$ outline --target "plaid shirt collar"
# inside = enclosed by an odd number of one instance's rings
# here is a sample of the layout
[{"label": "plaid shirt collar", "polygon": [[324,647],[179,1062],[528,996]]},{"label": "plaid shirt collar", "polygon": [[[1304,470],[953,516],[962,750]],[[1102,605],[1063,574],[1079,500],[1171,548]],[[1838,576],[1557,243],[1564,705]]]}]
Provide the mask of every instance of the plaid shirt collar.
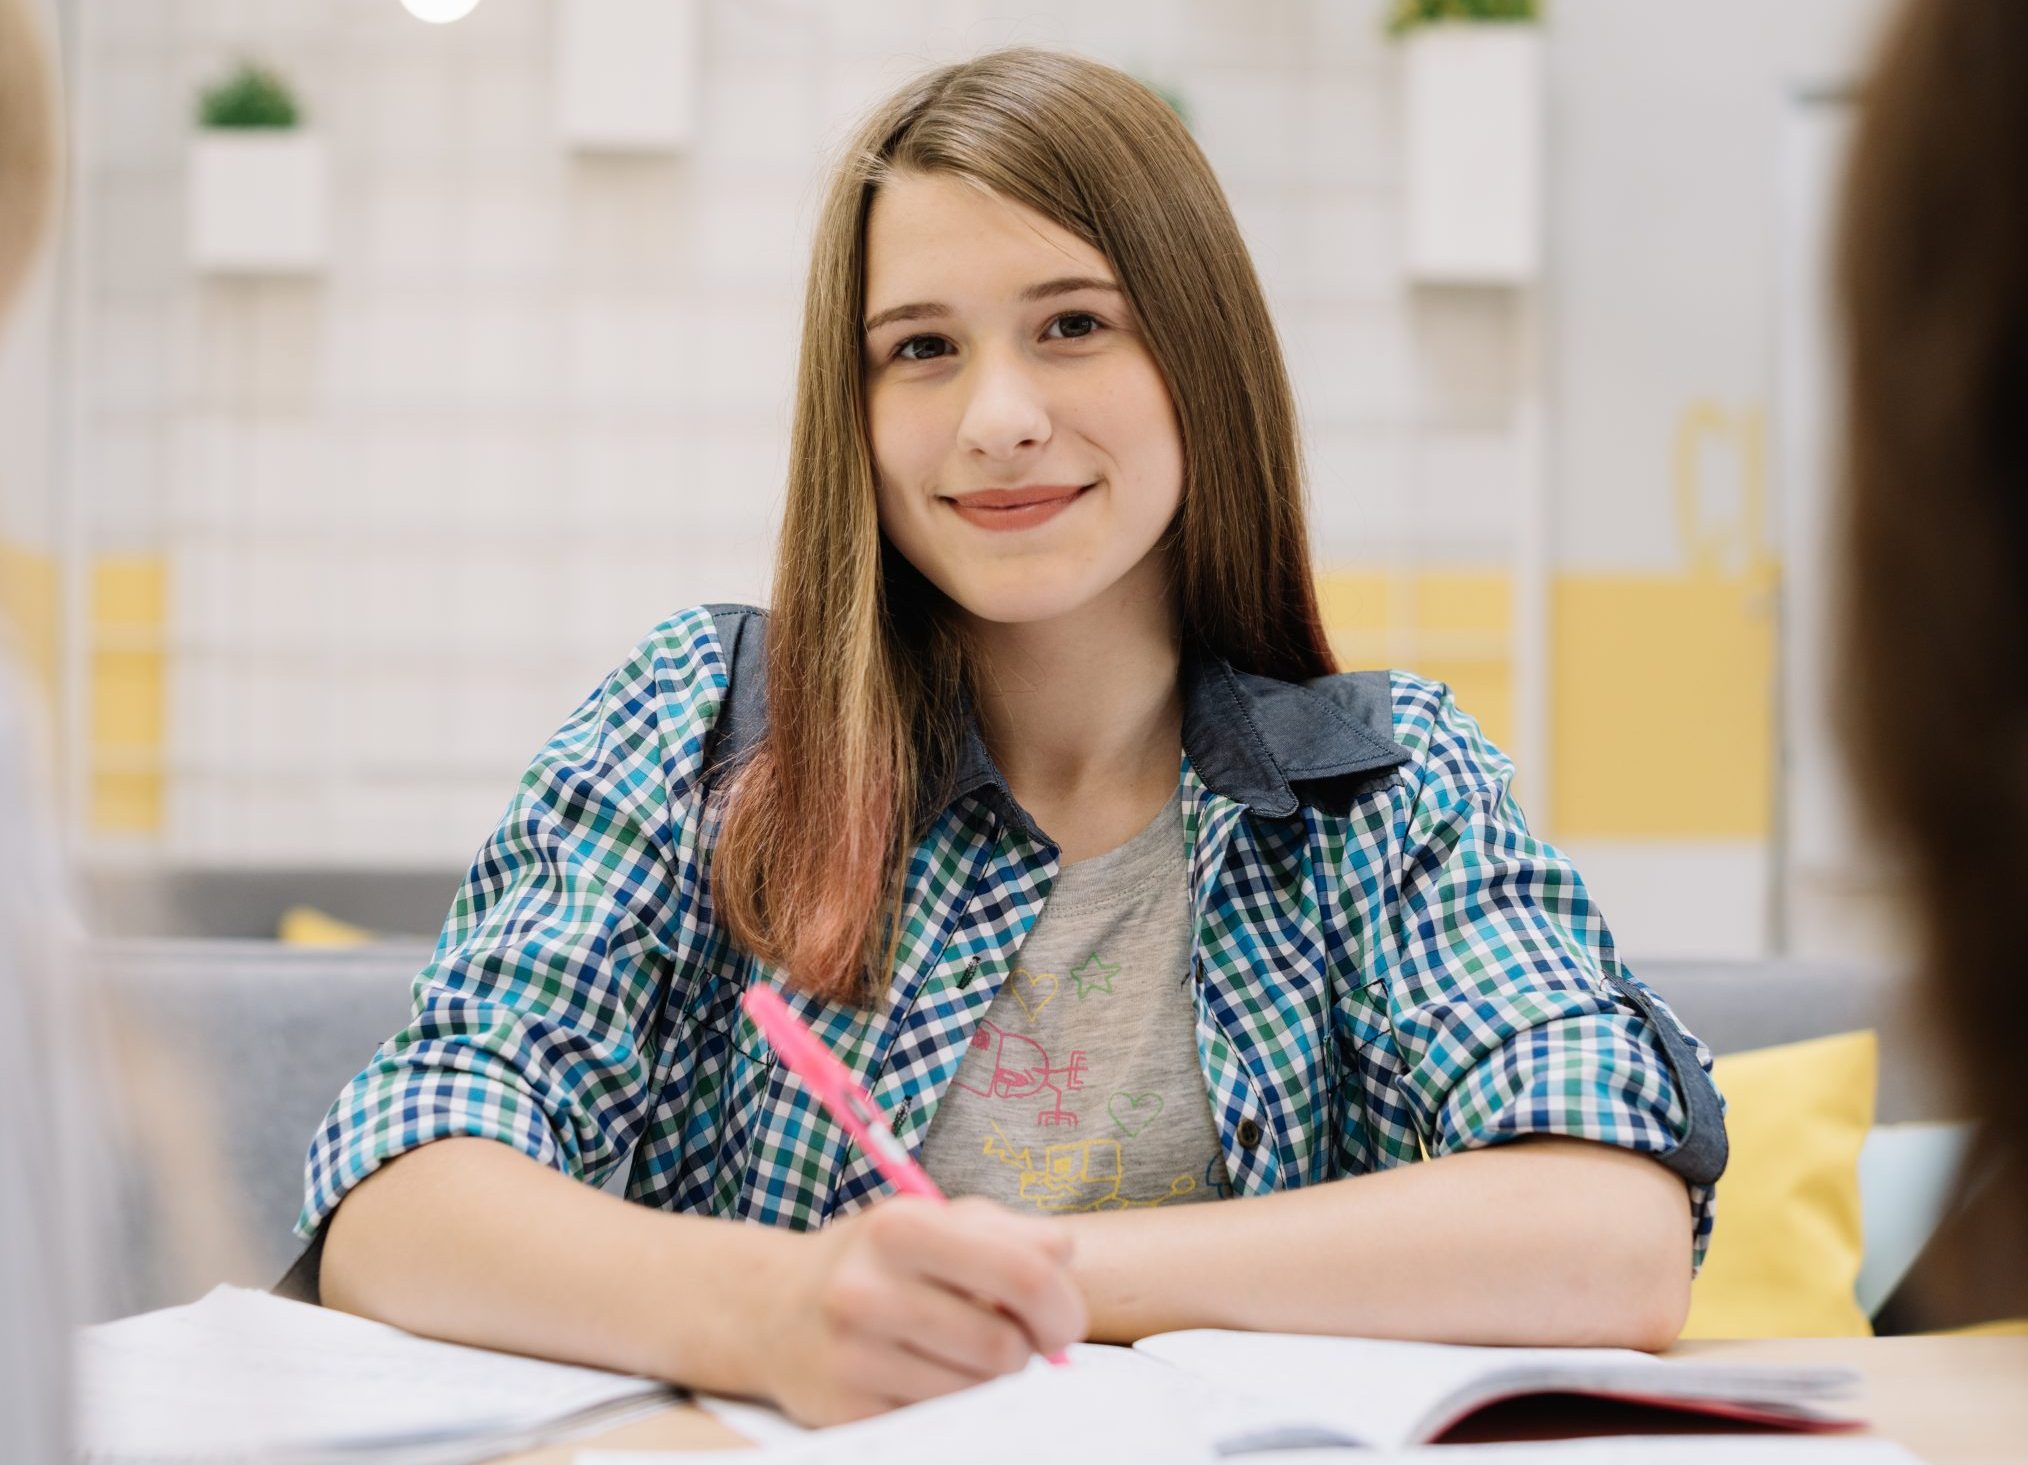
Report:
[{"label": "plaid shirt collar", "polygon": [[[1308,799],[1324,798],[1337,784],[1398,766],[1411,756],[1392,736],[1393,707],[1384,679],[1338,678],[1326,686],[1291,683],[1239,670],[1211,652],[1195,650],[1185,656],[1182,670],[1184,698],[1183,751],[1205,789],[1265,817],[1288,818]],[[764,735],[766,724],[765,677],[765,614],[718,620],[734,641],[726,656],[733,669],[731,693],[713,762],[720,770],[735,766]],[[953,778],[940,795],[932,793],[920,813],[924,822],[962,797],[977,795],[992,801],[1008,821],[1041,846],[1051,843],[1016,800],[988,750],[976,716],[968,716]]]}]

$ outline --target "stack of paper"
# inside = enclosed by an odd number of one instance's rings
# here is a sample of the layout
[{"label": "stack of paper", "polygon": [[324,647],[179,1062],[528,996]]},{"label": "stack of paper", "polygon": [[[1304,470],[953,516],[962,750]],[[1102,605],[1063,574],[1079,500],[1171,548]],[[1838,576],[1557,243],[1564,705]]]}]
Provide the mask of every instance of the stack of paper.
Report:
[{"label": "stack of paper", "polygon": [[83,1460],[119,1465],[159,1462],[372,1462],[376,1465],[456,1465],[569,1434],[668,1402],[676,1393],[666,1383],[428,1340],[380,1323],[243,1289],[221,1286],[198,1302],[81,1330],[78,1342],[78,1449]]}]

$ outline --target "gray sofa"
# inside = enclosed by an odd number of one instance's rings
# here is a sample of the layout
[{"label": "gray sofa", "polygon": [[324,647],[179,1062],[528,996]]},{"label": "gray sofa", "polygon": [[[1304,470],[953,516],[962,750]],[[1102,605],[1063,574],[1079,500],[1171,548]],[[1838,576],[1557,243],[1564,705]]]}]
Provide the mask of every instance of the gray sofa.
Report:
[{"label": "gray sofa", "polygon": [[[150,1162],[129,1167],[124,1221],[130,1261],[121,1312],[191,1299],[219,1280],[265,1286],[280,1275],[299,1249],[290,1229],[300,1205],[303,1152],[333,1097],[382,1040],[406,1021],[413,978],[429,954],[427,945],[402,943],[323,952],[259,941],[106,941],[91,947],[86,968],[117,1018],[141,1039],[136,1050],[150,1055],[138,1084],[143,1129],[131,1148]],[[1629,962],[1719,1054],[1868,1026],[1882,1034],[1881,1123],[1953,1116],[1948,1091],[1902,1015],[1902,984],[1892,973],[1778,961],[1696,962]]]}]

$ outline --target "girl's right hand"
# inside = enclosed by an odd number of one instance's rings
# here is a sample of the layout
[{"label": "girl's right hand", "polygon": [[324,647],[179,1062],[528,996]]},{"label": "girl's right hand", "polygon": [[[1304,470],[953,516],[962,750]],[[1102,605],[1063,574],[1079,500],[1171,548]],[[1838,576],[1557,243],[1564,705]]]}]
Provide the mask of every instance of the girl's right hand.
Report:
[{"label": "girl's right hand", "polygon": [[795,1240],[794,1261],[776,1275],[758,1323],[759,1376],[772,1399],[797,1422],[815,1426],[851,1421],[954,1391],[1024,1368],[1034,1355],[1059,1351],[1086,1335],[1087,1305],[1070,1272],[1071,1237],[1061,1222],[1023,1215],[980,1197],[961,1198],[947,1204],[901,1195]]}]

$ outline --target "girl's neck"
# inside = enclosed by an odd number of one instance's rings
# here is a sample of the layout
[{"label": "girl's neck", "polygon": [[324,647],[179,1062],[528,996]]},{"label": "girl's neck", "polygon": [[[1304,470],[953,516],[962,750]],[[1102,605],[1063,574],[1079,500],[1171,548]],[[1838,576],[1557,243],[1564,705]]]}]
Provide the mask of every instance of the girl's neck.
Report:
[{"label": "girl's neck", "polygon": [[968,633],[975,666],[974,690],[983,736],[1016,797],[1058,844],[1066,861],[1104,852],[1143,829],[1175,791],[1181,744],[1180,631],[1165,561],[1158,551],[1087,607],[1051,621],[1017,624],[970,622]]}]

